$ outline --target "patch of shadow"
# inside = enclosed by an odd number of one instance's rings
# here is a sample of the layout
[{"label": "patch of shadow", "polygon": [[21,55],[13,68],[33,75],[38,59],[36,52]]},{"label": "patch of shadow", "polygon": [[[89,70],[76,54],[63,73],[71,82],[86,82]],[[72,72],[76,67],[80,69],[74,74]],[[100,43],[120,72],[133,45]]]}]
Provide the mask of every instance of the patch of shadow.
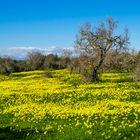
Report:
[{"label": "patch of shadow", "polygon": [[26,138],[28,135],[29,133],[30,135],[35,133],[35,130],[23,129],[20,131],[15,130],[11,130],[10,127],[6,127],[4,128],[0,128],[0,140],[22,140],[26,139]]}]

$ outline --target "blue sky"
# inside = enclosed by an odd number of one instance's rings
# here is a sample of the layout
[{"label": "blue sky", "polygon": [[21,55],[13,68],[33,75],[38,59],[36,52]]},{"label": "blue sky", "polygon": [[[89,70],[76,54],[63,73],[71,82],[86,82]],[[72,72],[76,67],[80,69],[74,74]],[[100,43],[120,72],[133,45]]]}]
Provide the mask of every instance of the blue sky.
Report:
[{"label": "blue sky", "polygon": [[140,50],[140,7],[139,9],[140,4],[140,0],[78,0],[0,0],[0,55],[10,55],[14,56],[22,57],[29,51],[36,49],[44,51],[49,53],[64,48],[70,48],[74,46],[75,37],[79,30],[80,26],[84,24],[86,21],[90,21],[94,27],[96,25],[101,21],[105,20],[107,16],[111,16],[115,20],[119,21],[119,30],[124,28],[127,26],[129,29],[130,35],[131,47]]}]

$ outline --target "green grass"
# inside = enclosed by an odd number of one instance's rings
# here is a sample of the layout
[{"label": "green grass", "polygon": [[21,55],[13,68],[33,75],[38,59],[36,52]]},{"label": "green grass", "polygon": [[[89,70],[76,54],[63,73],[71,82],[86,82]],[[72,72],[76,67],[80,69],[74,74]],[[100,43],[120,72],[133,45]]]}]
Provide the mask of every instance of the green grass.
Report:
[{"label": "green grass", "polygon": [[80,75],[76,74],[70,74],[68,70],[57,70],[51,72],[51,77],[45,77],[45,71],[34,71],[28,72],[14,73],[9,76],[0,76],[0,139],[4,140],[25,139],[29,140],[33,139],[38,140],[38,139],[51,140],[64,140],[79,139],[88,140],[93,139],[97,140],[102,139],[129,139],[131,140],[136,139],[140,139],[140,82],[135,83],[131,81],[130,73],[105,73],[101,75],[101,80],[96,83],[84,83]]}]

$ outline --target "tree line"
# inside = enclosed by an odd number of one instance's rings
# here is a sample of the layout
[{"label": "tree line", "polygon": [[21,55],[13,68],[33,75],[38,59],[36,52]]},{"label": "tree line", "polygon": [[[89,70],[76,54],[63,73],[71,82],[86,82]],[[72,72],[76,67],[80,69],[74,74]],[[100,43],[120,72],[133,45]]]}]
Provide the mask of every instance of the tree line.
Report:
[{"label": "tree line", "polygon": [[28,71],[39,70],[43,70],[62,69],[67,68],[67,66],[70,62],[70,58],[61,56],[59,58],[59,56],[54,54],[44,55],[42,53],[38,52],[32,52],[27,55],[26,59],[22,60],[15,60],[9,57],[1,57],[0,60],[0,74],[2,74],[9,75],[10,73],[17,72]]},{"label": "tree line", "polygon": [[[46,56],[39,52],[33,52],[29,54],[28,54],[26,59],[24,60],[15,60],[9,57],[0,57],[0,74],[8,75],[14,72],[30,71],[37,70],[52,70],[63,69],[67,68],[71,70],[69,71],[72,73],[78,73],[82,74],[85,79],[93,81],[92,80],[92,70],[93,62],[95,61],[94,58],[86,56],[87,55],[81,55],[76,57],[64,55],[63,56],[53,55],[55,54],[50,54]],[[111,50],[106,57],[104,61],[104,62],[100,68],[99,73],[109,71],[122,72],[126,71],[129,72],[133,72],[140,69],[140,52],[130,51],[118,52]]]}]

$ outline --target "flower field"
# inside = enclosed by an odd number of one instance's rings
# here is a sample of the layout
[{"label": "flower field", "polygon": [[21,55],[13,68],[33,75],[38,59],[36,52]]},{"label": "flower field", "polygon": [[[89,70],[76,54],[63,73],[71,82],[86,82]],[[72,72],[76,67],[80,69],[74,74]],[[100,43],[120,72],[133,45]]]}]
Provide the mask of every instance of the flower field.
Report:
[{"label": "flower field", "polygon": [[37,140],[41,139],[46,140],[70,140],[75,139],[86,140],[119,139],[129,139],[131,140],[136,139],[140,139],[140,82],[135,82],[129,81],[129,73],[105,73],[101,75],[101,81],[96,83],[86,83],[82,82],[80,75],[76,74],[72,74],[67,70],[57,70],[51,72],[51,77],[46,77],[44,71],[34,71],[28,72],[14,73],[9,76],[0,76],[0,139],[5,140],[18,139]]}]

